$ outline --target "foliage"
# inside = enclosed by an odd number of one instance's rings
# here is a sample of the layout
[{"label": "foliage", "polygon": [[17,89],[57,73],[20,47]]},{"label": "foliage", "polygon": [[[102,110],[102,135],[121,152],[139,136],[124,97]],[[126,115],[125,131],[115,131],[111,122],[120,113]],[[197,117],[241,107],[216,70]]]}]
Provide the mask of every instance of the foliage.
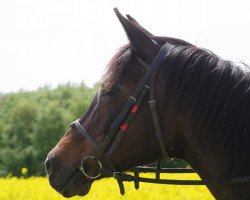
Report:
[{"label": "foliage", "polygon": [[[83,198],[87,200],[94,199],[106,199],[113,200],[111,199],[119,200],[117,199],[128,200],[146,199],[149,200],[168,199],[175,200],[212,200],[214,199],[205,186],[185,186],[163,185],[154,185],[146,183],[140,183],[140,188],[138,191],[133,188],[133,183],[125,183],[126,192],[124,196],[120,196],[118,186],[115,180],[110,178],[111,179],[105,179],[98,181],[93,184],[89,194]],[[0,179],[0,200],[37,200],[41,199],[52,200],[62,200],[67,198],[64,198],[50,187],[46,178],[38,177],[33,177],[26,179],[13,177],[11,178]],[[170,174],[162,176],[164,178],[179,179],[196,179],[199,177],[195,174]],[[81,197],[73,197],[72,200],[84,199]],[[153,175],[146,174],[147,177]]]},{"label": "foliage", "polygon": [[29,92],[21,91],[17,93],[13,93],[2,95],[0,97],[0,176],[4,176],[11,174],[18,176],[22,176],[20,169],[25,166],[29,169],[29,175],[44,175],[44,170],[43,163],[49,150],[55,146],[55,145],[67,130],[69,123],[85,112],[97,88],[88,88],[83,83],[80,85],[76,85],[70,84],[62,85],[55,89],[46,86],[35,91]]}]

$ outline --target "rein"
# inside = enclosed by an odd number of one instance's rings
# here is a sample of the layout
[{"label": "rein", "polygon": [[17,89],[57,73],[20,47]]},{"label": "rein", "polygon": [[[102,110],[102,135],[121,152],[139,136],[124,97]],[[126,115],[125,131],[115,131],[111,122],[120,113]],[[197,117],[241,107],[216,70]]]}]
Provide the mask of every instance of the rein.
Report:
[{"label": "rein", "polygon": [[[137,86],[133,94],[128,99],[125,105],[111,126],[111,128],[104,142],[100,144],[99,142],[88,133],[80,123],[79,119],[70,124],[70,127],[74,127],[78,129],[78,131],[96,147],[97,151],[96,155],[87,156],[83,158],[79,169],[87,178],[95,180],[101,177],[113,177],[117,180],[122,196],[125,192],[123,181],[134,182],[135,189],[139,189],[139,182],[143,182],[161,184],[188,185],[219,185],[238,184],[248,182],[250,182],[250,176],[231,178],[233,179],[205,180],[183,180],[161,179],[160,176],[161,173],[195,173],[194,169],[185,169],[163,168],[161,166],[161,161],[157,162],[156,167],[147,167],[143,166],[133,168],[129,171],[134,173],[134,175],[124,173],[117,171],[110,158],[110,155],[116,150],[120,143],[134,116],[148,91],[149,93],[149,105],[151,112],[154,128],[164,159],[170,161],[173,159],[169,157],[163,138],[156,108],[155,91],[155,81],[157,73],[160,67],[165,60],[168,54],[174,46],[168,43],[164,44],[154,58],[151,64],[149,66],[137,56],[137,60],[147,71]],[[88,161],[94,162],[96,167],[98,165],[98,172],[95,174],[90,174],[87,170],[86,164],[87,165]],[[154,172],[157,176],[154,178],[146,178],[138,176],[141,173],[146,173],[148,172]],[[108,165],[109,169],[103,169],[102,163],[98,160],[105,159]]]}]

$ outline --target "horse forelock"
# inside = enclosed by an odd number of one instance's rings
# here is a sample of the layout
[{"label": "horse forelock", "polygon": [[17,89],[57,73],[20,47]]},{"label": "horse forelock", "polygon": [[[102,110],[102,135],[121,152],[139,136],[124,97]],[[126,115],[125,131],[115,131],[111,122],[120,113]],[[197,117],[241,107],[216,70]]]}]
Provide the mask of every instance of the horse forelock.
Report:
[{"label": "horse forelock", "polygon": [[130,47],[130,45],[126,45],[122,47],[121,47],[108,64],[105,70],[105,72],[101,80],[101,87],[102,91],[108,91],[115,85],[116,85],[121,76],[122,76],[126,65],[130,59],[132,54]]}]

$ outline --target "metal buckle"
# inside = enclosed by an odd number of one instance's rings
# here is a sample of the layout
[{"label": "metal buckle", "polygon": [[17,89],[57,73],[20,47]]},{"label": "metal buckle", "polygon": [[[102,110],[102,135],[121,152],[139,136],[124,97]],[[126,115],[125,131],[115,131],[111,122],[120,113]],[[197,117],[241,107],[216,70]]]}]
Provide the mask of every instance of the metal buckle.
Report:
[{"label": "metal buckle", "polygon": [[[81,167],[80,165],[79,169],[87,178],[92,179],[96,179],[101,176],[102,166],[101,162],[99,160],[92,156],[87,156],[83,158],[81,162]],[[98,164],[99,170],[98,174],[96,176],[92,176],[88,174],[85,170],[83,165],[88,159],[92,159],[93,160]]]},{"label": "metal buckle", "polygon": [[137,101],[135,97],[131,96],[128,98],[132,99],[136,104],[136,100]]},{"label": "metal buckle", "polygon": [[156,101],[154,100],[152,100],[147,103],[151,104],[156,104]]},{"label": "metal buckle", "polygon": [[117,178],[116,175],[117,174],[121,173],[119,172],[113,172],[113,178],[117,179],[115,178]]},{"label": "metal buckle", "polygon": [[69,126],[72,127],[75,125],[73,121],[72,124],[71,122]]},{"label": "metal buckle", "polygon": [[76,121],[80,119],[76,119],[76,120],[71,123],[70,122],[70,127],[76,126],[75,125]]}]

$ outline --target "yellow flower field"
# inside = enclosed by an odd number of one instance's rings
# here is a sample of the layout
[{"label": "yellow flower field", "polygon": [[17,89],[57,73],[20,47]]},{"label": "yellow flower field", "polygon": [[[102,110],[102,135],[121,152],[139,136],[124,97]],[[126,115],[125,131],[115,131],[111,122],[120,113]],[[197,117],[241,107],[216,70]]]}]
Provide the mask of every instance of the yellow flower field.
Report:
[{"label": "yellow flower field", "polygon": [[[165,199],[174,200],[212,200],[214,199],[205,186],[182,186],[164,185],[160,185],[144,183],[140,183],[140,190],[135,190],[132,183],[125,183],[126,194],[123,196],[120,195],[118,186],[115,180],[110,178],[98,181],[93,184],[90,192],[87,196],[83,197],[73,197],[72,200],[84,199],[89,200],[97,199],[120,200],[136,200],[141,199],[148,200],[146,199],[155,200]],[[32,177],[27,179],[21,178],[12,177],[10,178],[0,178],[0,200],[62,200],[66,198],[64,198],[50,187],[47,178],[43,177]],[[198,179],[199,177],[194,174],[176,174],[174,175],[170,174],[168,175],[163,175],[162,178],[189,179]],[[147,174],[146,177],[153,176],[148,174]]]}]

